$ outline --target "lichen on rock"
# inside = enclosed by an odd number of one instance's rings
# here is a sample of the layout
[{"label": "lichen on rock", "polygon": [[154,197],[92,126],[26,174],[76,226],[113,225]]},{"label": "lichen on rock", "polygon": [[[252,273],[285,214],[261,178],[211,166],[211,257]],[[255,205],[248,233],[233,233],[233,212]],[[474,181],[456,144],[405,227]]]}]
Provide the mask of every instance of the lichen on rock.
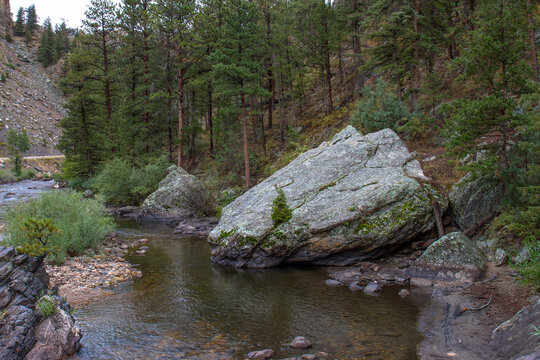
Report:
[{"label": "lichen on rock", "polygon": [[[269,267],[284,263],[311,263],[327,265],[345,265],[355,261],[379,257],[393,250],[400,245],[433,228],[434,222],[431,201],[438,199],[444,211],[446,203],[435,189],[422,182],[426,179],[418,162],[414,159],[396,133],[389,129],[366,135],[349,126],[328,142],[324,142],[317,148],[306,152],[224,208],[219,224],[210,234],[209,240],[212,248],[212,261],[223,264],[244,267]],[[286,221],[276,223],[271,217],[273,204],[276,197],[276,187],[282,191],[292,212]]]}]

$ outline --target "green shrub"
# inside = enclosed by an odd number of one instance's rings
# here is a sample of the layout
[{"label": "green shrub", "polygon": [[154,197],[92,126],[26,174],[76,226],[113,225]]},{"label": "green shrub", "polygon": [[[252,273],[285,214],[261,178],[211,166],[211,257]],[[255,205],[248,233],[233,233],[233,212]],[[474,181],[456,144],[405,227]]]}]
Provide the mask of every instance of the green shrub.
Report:
[{"label": "green shrub", "polygon": [[52,315],[56,312],[58,308],[58,304],[57,303],[52,297],[48,295],[45,295],[38,299],[36,303],[37,306],[44,318],[46,318]]},{"label": "green shrub", "polygon": [[35,171],[34,171],[31,169],[21,169],[20,173],[19,175],[15,175],[17,181],[25,180],[27,179],[31,179],[35,177]]},{"label": "green shrub", "polygon": [[16,181],[17,180],[13,174],[8,170],[2,169],[0,169],[0,183],[3,184],[8,183],[12,183]]},{"label": "green shrub", "polygon": [[157,158],[153,158],[138,166],[134,166],[125,160],[121,159],[114,159],[106,162],[102,171],[89,182],[90,186],[95,192],[104,196],[107,203],[118,205],[139,205],[153,192],[158,188],[159,183],[166,175],[169,164],[166,156],[162,156]]},{"label": "green shrub", "polygon": [[277,189],[278,194],[274,200],[273,199],[273,204],[271,214],[271,218],[274,223],[274,227],[278,226],[282,223],[284,223],[290,220],[292,216],[292,211],[289,206],[285,195],[282,189]]},{"label": "green shrub", "polygon": [[42,256],[51,253],[54,249],[52,247],[48,247],[48,242],[51,237],[55,235],[61,235],[62,231],[56,227],[52,219],[43,219],[27,218],[20,229],[23,232],[27,239],[21,246],[17,247],[17,251],[32,256]]},{"label": "green shrub", "polygon": [[529,240],[525,242],[525,245],[529,251],[530,259],[528,262],[519,267],[520,275],[523,282],[527,284],[533,285],[536,289],[540,289],[540,243],[537,238],[536,240]]},{"label": "green shrub", "polygon": [[351,116],[351,121],[354,126],[361,131],[366,131],[371,132],[389,128],[395,130],[401,125],[405,123],[412,115],[407,109],[406,105],[401,101],[397,97],[394,93],[390,91],[388,85],[381,78],[377,83],[375,91],[367,85],[364,89],[362,98],[357,104],[357,109]]},{"label": "green shrub", "polygon": [[96,199],[84,199],[83,194],[73,191],[51,191],[42,194],[39,198],[25,202],[21,202],[7,210],[5,217],[6,224],[5,239],[8,244],[15,246],[21,246],[28,241],[28,237],[23,230],[25,224],[30,218],[41,219],[53,219],[56,227],[62,232],[52,235],[48,241],[48,245],[55,248],[55,252],[50,256],[52,260],[58,263],[62,263],[66,255],[73,256],[82,255],[86,249],[96,248],[105,237],[112,229],[113,222],[110,218],[104,215],[104,205]]}]

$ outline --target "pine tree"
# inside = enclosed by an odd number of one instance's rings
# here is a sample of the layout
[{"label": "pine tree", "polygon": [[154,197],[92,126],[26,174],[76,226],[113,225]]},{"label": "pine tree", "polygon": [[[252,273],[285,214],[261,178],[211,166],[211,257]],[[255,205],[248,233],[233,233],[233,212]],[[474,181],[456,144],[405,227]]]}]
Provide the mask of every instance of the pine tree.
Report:
[{"label": "pine tree", "polygon": [[17,13],[16,20],[14,27],[14,35],[17,36],[24,36],[25,34],[25,12],[24,8],[20,7]]},{"label": "pine tree", "polygon": [[59,58],[68,53],[70,49],[69,31],[65,22],[60,23],[62,24],[56,26],[55,31],[55,42],[54,47],[58,58]]},{"label": "pine tree", "polygon": [[25,30],[28,35],[29,32],[32,36],[37,29],[38,25],[38,19],[36,11],[35,5],[32,5],[26,10],[27,14],[26,25]]},{"label": "pine tree", "polygon": [[246,0],[227,0],[224,4],[224,12],[223,23],[217,49],[213,54],[214,64],[212,73],[219,81],[217,85],[217,91],[226,96],[239,99],[240,107],[239,114],[242,131],[245,178],[246,189],[251,187],[251,178],[247,120],[247,109],[246,98],[251,95],[268,96],[268,94],[261,85],[260,80],[263,72],[262,59],[260,52],[264,45],[264,30],[259,22],[260,18],[256,5]]},{"label": "pine tree", "polygon": [[[523,114],[517,110],[515,95],[531,92],[526,80],[532,78],[531,69],[524,60],[527,48],[525,15],[522,3],[505,0],[483,1],[477,9],[478,14],[471,40],[460,57],[454,63],[463,69],[463,77],[474,79],[488,94],[472,99],[459,99],[450,107],[451,115],[446,125],[446,135],[449,140],[447,148],[459,156],[470,155],[475,162],[474,167],[477,171],[497,173],[500,178],[502,172],[510,166],[508,150],[511,137],[522,120]],[[477,158],[478,152],[477,142],[484,135],[495,130],[499,135],[499,140],[488,145],[480,159]]]},{"label": "pine tree", "polygon": [[115,152],[116,131],[113,116],[113,96],[112,81],[114,68],[113,64],[113,54],[114,48],[113,41],[117,27],[116,6],[111,0],[91,0],[90,5],[85,13],[86,17],[83,21],[83,30],[91,36],[82,38],[86,41],[86,45],[89,51],[94,51],[97,55],[93,58],[94,64],[94,76],[103,84],[104,102],[106,110],[107,128],[108,130],[111,153]]},{"label": "pine tree", "polygon": [[62,135],[59,142],[58,147],[66,156],[66,161],[64,165],[64,172],[68,178],[73,179],[87,178],[94,175],[101,162],[106,159],[107,149],[107,128],[105,112],[100,102],[102,84],[98,81],[92,79],[92,54],[86,47],[87,42],[85,38],[92,35],[79,34],[75,39],[73,51],[66,61],[67,75],[62,79],[60,86],[63,92],[68,95],[65,107],[68,111],[67,116],[61,120]]},{"label": "pine tree", "polygon": [[174,50],[176,59],[177,81],[178,130],[177,166],[181,167],[185,167],[183,150],[184,138],[184,89],[186,81],[185,75],[192,62],[191,55],[193,43],[192,40],[194,35],[191,27],[196,11],[196,0],[182,0],[178,1],[162,0],[157,0],[153,5],[152,11],[153,11],[154,28],[159,32],[171,34],[171,40]]},{"label": "pine tree", "polygon": [[51,25],[50,18],[47,18],[43,25],[44,31],[41,36],[41,41],[40,45],[38,49],[38,59],[45,68],[56,62],[57,58],[57,54],[55,48],[56,39]]}]

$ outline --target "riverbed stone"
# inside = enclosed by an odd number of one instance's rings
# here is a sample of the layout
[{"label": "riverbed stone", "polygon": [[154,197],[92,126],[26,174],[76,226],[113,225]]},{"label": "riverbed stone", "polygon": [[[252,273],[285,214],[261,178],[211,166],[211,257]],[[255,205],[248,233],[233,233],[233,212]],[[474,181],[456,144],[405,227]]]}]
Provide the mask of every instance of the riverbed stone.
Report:
[{"label": "riverbed stone", "polygon": [[375,281],[371,282],[370,282],[363,290],[365,294],[371,295],[375,295],[381,292],[382,290],[382,286],[378,283]]},{"label": "riverbed stone", "polygon": [[487,260],[478,247],[462,232],[453,232],[442,237],[431,245],[427,249],[411,268],[411,277],[429,279],[436,281],[450,282],[453,281],[475,281],[479,279],[483,276],[487,264]]},{"label": "riverbed stone", "polygon": [[264,360],[272,358],[273,354],[274,356],[274,351],[270,349],[264,349],[266,350],[255,351],[248,353],[248,358],[251,359]]},{"label": "riverbed stone", "polygon": [[311,347],[312,345],[311,341],[307,338],[303,336],[298,336],[293,339],[290,344],[290,347],[297,349],[306,349]]},{"label": "riverbed stone", "polygon": [[[220,221],[209,237],[213,262],[232,266],[264,268],[286,263],[311,263],[321,265],[348,265],[355,262],[378,258],[395,251],[397,247],[432,229],[434,221],[431,199],[439,200],[443,212],[447,205],[438,192],[430,186],[422,183],[426,178],[418,162],[411,155],[396,133],[389,129],[366,135],[349,126],[329,141],[323,143],[317,148],[306,152],[225,207]],[[288,221],[275,224],[271,218],[272,204],[278,194],[275,188],[283,190],[293,214]]]},{"label": "riverbed stone", "polygon": [[466,230],[487,216],[496,211],[500,204],[504,191],[502,184],[494,179],[487,177],[481,177],[473,180],[471,174],[468,174],[452,187],[449,196],[450,207],[456,225],[462,230]]},{"label": "riverbed stone", "polygon": [[188,173],[183,168],[174,166],[169,167],[167,176],[161,181],[157,190],[153,193],[144,201],[143,208],[148,211],[175,216],[211,216],[214,212],[214,200],[211,194],[204,184],[195,176]]}]

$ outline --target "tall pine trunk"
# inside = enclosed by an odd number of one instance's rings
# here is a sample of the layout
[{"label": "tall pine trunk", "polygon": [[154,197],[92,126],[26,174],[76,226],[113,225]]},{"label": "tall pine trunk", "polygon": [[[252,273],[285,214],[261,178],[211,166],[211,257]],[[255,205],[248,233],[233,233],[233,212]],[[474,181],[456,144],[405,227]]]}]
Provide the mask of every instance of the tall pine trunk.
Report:
[{"label": "tall pine trunk", "polygon": [[210,153],[212,153],[214,149],[214,145],[213,124],[213,102],[212,91],[212,87],[211,83],[209,83],[208,88],[207,95],[208,93],[208,106],[207,113],[208,119],[207,126],[209,133],[209,147]]},{"label": "tall pine trunk", "polygon": [[539,76],[539,66],[535,41],[534,30],[534,26],[532,14],[533,10],[532,9],[530,0],[526,0],[527,13],[528,29],[528,35],[530,43],[531,59],[531,65],[533,69],[535,77],[535,81],[540,81]]},{"label": "tall pine trunk", "polygon": [[178,68],[177,70],[178,92],[178,97],[177,95],[178,103],[178,132],[177,139],[178,137],[177,158],[177,166],[184,168],[184,162],[182,144],[183,133],[184,123],[183,104],[184,96],[184,71],[182,68],[182,62],[181,55],[179,49],[177,49],[177,64]]},{"label": "tall pine trunk", "polygon": [[112,113],[111,94],[109,74],[109,63],[107,43],[106,34],[104,27],[102,30],[102,42],[103,52],[104,68],[105,90],[106,105],[108,126],[109,134],[109,138],[111,149],[111,153],[115,153],[114,140],[114,135],[112,119]]},{"label": "tall pine trunk", "polygon": [[245,102],[245,97],[243,93],[241,96],[241,107],[242,111],[241,116],[242,120],[243,142],[244,157],[245,175],[245,181],[246,189],[249,189],[251,186],[250,172],[249,153],[248,135],[247,124],[247,118]]},{"label": "tall pine trunk", "polygon": [[[352,43],[354,56],[355,78],[354,85],[355,83],[355,92],[360,93],[364,85],[365,80],[364,75],[360,72],[359,68],[363,65],[363,61],[361,49],[360,30],[360,19],[357,15],[353,20],[353,28]],[[353,0],[353,9],[356,14],[358,10],[358,0]]]},{"label": "tall pine trunk", "polygon": [[414,39],[413,58],[414,62],[413,75],[413,86],[411,100],[411,112],[416,107],[417,101],[420,82],[420,72],[419,68],[420,64],[419,53],[419,32],[418,19],[420,8],[419,0],[414,0],[414,7],[413,28],[415,37]]}]

